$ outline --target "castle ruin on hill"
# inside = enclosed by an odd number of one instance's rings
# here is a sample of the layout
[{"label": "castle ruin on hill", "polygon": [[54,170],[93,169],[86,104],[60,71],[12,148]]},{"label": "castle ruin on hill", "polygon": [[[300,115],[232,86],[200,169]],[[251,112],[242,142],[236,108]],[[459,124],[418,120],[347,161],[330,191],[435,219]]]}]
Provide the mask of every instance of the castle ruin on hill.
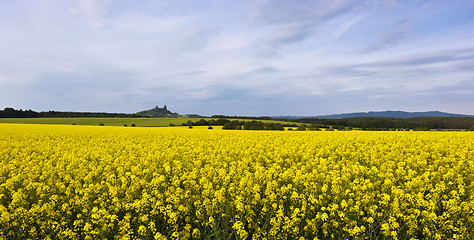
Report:
[{"label": "castle ruin on hill", "polygon": [[168,111],[167,108],[167,107],[165,104],[163,108],[159,108],[157,104],[155,108],[154,109],[154,110],[159,111]]}]

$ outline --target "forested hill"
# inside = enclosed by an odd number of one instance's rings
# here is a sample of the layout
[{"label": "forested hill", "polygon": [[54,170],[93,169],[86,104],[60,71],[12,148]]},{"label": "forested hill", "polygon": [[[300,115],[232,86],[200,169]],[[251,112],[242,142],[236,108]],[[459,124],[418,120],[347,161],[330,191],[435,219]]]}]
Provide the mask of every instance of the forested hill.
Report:
[{"label": "forested hill", "polygon": [[165,104],[163,108],[159,108],[157,105],[155,108],[143,111],[137,112],[138,115],[146,116],[151,117],[180,117],[180,115],[176,113],[174,113],[168,110],[166,105]]},{"label": "forested hill", "polygon": [[296,119],[303,118],[310,118],[331,119],[357,118],[360,117],[375,117],[398,118],[406,118],[429,117],[474,117],[473,115],[456,114],[437,111],[417,112],[393,111],[371,111],[367,112],[358,112],[354,113],[334,114],[330,115],[310,116],[299,117],[297,116],[283,116],[278,118]]},{"label": "forested hill", "polygon": [[291,119],[287,121],[309,124],[311,124],[317,127],[325,127],[330,126],[336,128],[343,128],[347,127],[368,130],[384,130],[407,129],[421,130],[438,129],[469,129],[474,130],[474,117],[429,117],[407,118],[396,118],[374,117],[360,117],[358,118],[330,119],[311,118]]}]

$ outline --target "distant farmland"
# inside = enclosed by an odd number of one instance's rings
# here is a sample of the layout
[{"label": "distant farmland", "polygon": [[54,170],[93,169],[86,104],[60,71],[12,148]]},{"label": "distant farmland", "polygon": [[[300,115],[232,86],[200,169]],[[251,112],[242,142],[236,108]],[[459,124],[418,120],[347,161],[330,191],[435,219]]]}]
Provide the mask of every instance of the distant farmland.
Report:
[{"label": "distant farmland", "polygon": [[34,124],[43,124],[78,125],[98,125],[102,123],[106,126],[122,126],[126,125],[130,126],[134,124],[138,127],[160,127],[167,126],[171,123],[175,125],[180,125],[190,120],[195,121],[200,120],[195,118],[0,118],[0,123],[11,123]]},{"label": "distant farmland", "polygon": [[[106,126],[123,126],[125,125],[130,126],[134,124],[138,127],[163,127],[171,125],[169,123],[179,126],[189,121],[196,122],[201,118],[91,118],[87,117],[85,118],[0,118],[0,123],[9,123],[32,124],[42,124],[77,125],[95,125],[97,126],[102,123]],[[262,122],[271,122],[284,124],[288,124],[288,122],[280,121],[262,120]],[[206,118],[206,120],[210,120],[212,118]],[[252,120],[245,119],[245,121],[250,121]],[[231,120],[236,120],[234,119],[228,119]]]}]

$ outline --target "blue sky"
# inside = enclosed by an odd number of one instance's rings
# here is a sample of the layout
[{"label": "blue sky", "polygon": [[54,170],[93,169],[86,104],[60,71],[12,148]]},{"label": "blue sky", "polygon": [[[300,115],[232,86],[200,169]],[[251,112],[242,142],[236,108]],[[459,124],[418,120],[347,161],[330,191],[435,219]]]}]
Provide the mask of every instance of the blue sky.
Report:
[{"label": "blue sky", "polygon": [[310,1],[298,0],[207,0],[171,1],[149,0],[81,0],[73,1],[51,0],[0,0],[0,108],[10,107],[43,111],[52,110],[73,111],[116,112],[131,113],[166,104],[170,110],[183,114],[194,113],[205,115],[219,114],[260,116],[269,115],[317,115],[350,112],[392,110],[417,111],[437,110],[455,113],[474,114],[474,0],[437,1],[419,0],[314,0]]}]

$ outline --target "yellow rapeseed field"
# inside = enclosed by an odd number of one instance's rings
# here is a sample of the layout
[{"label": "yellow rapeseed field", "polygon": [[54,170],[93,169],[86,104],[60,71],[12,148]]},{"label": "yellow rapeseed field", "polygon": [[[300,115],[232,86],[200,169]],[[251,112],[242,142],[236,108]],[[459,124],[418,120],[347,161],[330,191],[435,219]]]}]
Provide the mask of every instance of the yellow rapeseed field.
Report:
[{"label": "yellow rapeseed field", "polygon": [[227,131],[203,128],[149,128],[0,124],[0,237],[6,239],[274,239],[474,239],[474,132],[364,132],[360,131],[338,132],[303,132]]}]

